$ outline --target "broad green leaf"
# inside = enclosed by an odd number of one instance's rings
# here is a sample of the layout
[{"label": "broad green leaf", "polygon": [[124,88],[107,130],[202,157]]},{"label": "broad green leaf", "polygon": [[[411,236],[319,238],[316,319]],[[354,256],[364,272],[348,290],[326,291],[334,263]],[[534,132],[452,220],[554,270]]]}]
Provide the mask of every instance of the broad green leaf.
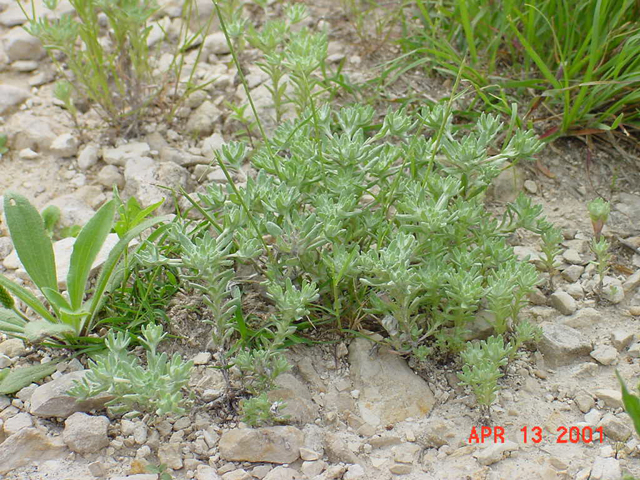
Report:
[{"label": "broad green leaf", "polygon": [[76,309],[80,308],[85,292],[86,283],[92,266],[112,227],[115,213],[116,205],[114,199],[103,205],[82,229],[75,241],[70,261],[70,266],[67,278],[67,285],[69,298],[72,309]]},{"label": "broad green leaf", "polygon": [[21,318],[17,313],[12,310],[0,308],[0,332],[7,333],[13,335],[23,335],[25,326],[28,322]]},{"label": "broad green leaf", "polygon": [[51,322],[56,322],[56,319],[50,312],[30,291],[8,279],[3,275],[0,274],[0,284],[23,302],[37,314]]},{"label": "broad green leaf", "polygon": [[12,394],[33,383],[55,372],[57,367],[57,361],[51,361],[43,364],[14,369],[5,374],[6,370],[0,372],[0,395]]},{"label": "broad green leaf", "polygon": [[47,287],[57,290],[56,268],[52,243],[45,230],[42,218],[38,212],[25,197],[14,192],[9,191],[4,194],[4,210],[11,237],[18,256],[25,269],[36,286],[40,289]]},{"label": "broad green leaf", "polygon": [[634,424],[635,429],[638,435],[640,435],[640,399],[636,396],[631,394],[628,390],[625,383],[620,375],[618,371],[616,371],[616,375],[621,385],[623,402],[626,411],[632,419]]},{"label": "broad green leaf", "polygon": [[66,334],[76,335],[75,329],[69,325],[58,323],[51,323],[45,320],[37,320],[35,321],[28,322],[24,328],[24,336],[32,343],[37,343],[49,337],[61,337]]}]

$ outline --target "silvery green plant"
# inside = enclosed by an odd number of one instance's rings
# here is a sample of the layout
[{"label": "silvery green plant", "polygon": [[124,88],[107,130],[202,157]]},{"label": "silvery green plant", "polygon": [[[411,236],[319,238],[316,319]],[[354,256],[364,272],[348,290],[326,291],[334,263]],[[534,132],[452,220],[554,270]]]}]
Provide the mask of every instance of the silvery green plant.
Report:
[{"label": "silvery green plant", "polygon": [[[91,102],[103,119],[111,125],[123,129],[124,133],[138,133],[144,118],[155,100],[169,89],[172,82],[174,97],[184,100],[188,94],[195,90],[193,83],[195,64],[190,75],[183,75],[186,54],[206,33],[208,24],[193,34],[183,27],[177,40],[169,68],[158,75],[153,71],[152,53],[148,45],[153,16],[160,10],[155,0],[69,0],[75,15],[54,15],[37,17],[35,3],[31,4],[30,14],[20,5],[27,19],[26,30],[41,41],[64,80],[55,88],[55,95],[65,106],[79,127],[78,114],[71,93],[72,88],[82,98]],[[193,11],[190,0],[183,8],[186,24]],[[44,0],[45,7],[52,11],[57,8],[59,0]],[[186,79],[187,86],[184,95],[178,95],[178,87]],[[102,36],[104,30],[101,23],[101,14],[106,18],[107,37]]]},{"label": "silvery green plant", "polygon": [[56,262],[51,238],[45,227],[43,218],[24,196],[8,190],[4,195],[4,213],[14,247],[23,266],[35,287],[40,291],[45,301],[38,298],[29,290],[0,274],[0,284],[7,292],[22,301],[38,318],[33,318],[3,301],[4,308],[0,309],[0,331],[34,343],[53,338],[66,344],[76,344],[93,331],[107,292],[111,291],[121,280],[119,263],[130,242],[145,230],[167,218],[161,217],[145,220],[125,231],[119,241],[110,251],[93,288],[89,291],[89,279],[92,266],[114,224],[114,218],[117,205],[115,200],[107,201],[79,232],[73,246],[66,282],[66,293],[58,285]]},{"label": "silvery green plant", "polygon": [[511,345],[505,344],[502,336],[492,336],[485,340],[469,343],[460,354],[463,363],[462,370],[458,375],[462,383],[469,386],[472,390],[481,409],[485,420],[490,418],[490,405],[495,401],[498,388],[498,381],[503,375],[500,369],[507,363]]},{"label": "silvery green plant", "polygon": [[[463,137],[455,134],[445,105],[426,108],[417,115],[402,110],[390,112],[377,122],[372,108],[356,104],[336,111],[324,106],[305,110],[303,118],[281,124],[270,139],[250,154],[235,143],[217,158],[220,166],[239,164],[249,156],[256,172],[241,189],[231,181],[226,186],[210,185],[196,203],[211,231],[232,232],[228,255],[234,266],[253,269],[252,277],[266,287],[265,297],[272,302],[277,312],[262,324],[276,336],[273,326],[290,335],[329,321],[342,329],[358,329],[363,321],[376,323],[386,339],[382,340],[398,353],[424,360],[435,352],[459,353],[466,350],[472,324],[479,313],[486,311],[497,338],[504,340],[504,356],[486,365],[487,374],[470,381],[485,391],[482,398],[489,401],[499,375],[494,372],[524,344],[536,338],[537,330],[518,316],[538,278],[534,266],[517,260],[506,240],[518,227],[540,234],[548,225],[541,215],[541,208],[522,195],[510,206],[502,218],[493,218],[485,209],[480,195],[500,172],[505,161],[516,162],[521,152],[525,159],[542,147],[532,132],[517,133],[496,148],[496,137],[502,127],[497,119],[485,115],[474,132]],[[246,373],[251,365],[265,365],[261,357],[269,348],[259,348],[260,354],[244,351],[237,365]],[[242,278],[237,278],[237,289],[251,288]]]},{"label": "silvery green plant", "polygon": [[185,411],[183,390],[188,383],[193,362],[185,362],[177,352],[170,359],[165,352],[160,353],[157,348],[166,335],[160,325],[148,324],[142,328],[142,335],[139,339],[146,352],[146,366],[141,365],[137,356],[128,351],[131,338],[126,333],[120,332],[116,333],[110,332],[105,341],[107,352],[90,362],[89,370],[81,380],[74,383],[68,394],[84,400],[104,393],[113,397],[106,405],[112,413],[133,416],[145,413],[161,416],[169,414],[182,415]]},{"label": "silvery green plant", "polygon": [[276,115],[276,123],[280,123],[288,103],[293,103],[299,115],[308,108],[315,109],[314,98],[322,91],[317,73],[324,64],[327,56],[327,35],[322,32],[318,33],[312,32],[306,27],[297,30],[293,28],[308,16],[307,6],[300,4],[286,6],[284,18],[270,19],[258,30],[251,28],[247,39],[250,44],[262,52],[263,58],[256,65],[269,76],[270,82],[266,85],[271,95]]}]

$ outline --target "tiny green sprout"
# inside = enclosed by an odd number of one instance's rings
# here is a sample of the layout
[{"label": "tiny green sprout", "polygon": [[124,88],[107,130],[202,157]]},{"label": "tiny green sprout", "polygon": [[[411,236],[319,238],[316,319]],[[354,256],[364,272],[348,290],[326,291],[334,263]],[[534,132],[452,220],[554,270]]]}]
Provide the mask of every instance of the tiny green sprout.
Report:
[{"label": "tiny green sprout", "polygon": [[610,213],[610,204],[601,198],[599,197],[588,203],[588,209],[593,228],[594,234],[597,241],[599,241],[602,229],[607,220]]},{"label": "tiny green sprout", "polygon": [[592,263],[596,266],[596,269],[599,276],[598,292],[602,292],[604,277],[609,268],[612,256],[609,251],[610,243],[605,238],[601,238],[598,240],[594,238],[591,244],[591,248],[596,258]]}]

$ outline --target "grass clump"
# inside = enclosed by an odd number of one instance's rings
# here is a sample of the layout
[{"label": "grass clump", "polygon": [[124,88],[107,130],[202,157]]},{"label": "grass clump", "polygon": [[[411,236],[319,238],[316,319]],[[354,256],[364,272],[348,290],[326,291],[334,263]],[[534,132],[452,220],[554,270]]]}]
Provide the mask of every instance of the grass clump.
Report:
[{"label": "grass clump", "polygon": [[[118,129],[124,136],[139,133],[142,123],[160,97],[172,89],[175,105],[166,112],[168,120],[180,101],[197,88],[191,83],[195,64],[190,75],[183,75],[187,52],[205,35],[206,26],[193,35],[184,27],[179,34],[168,71],[154,72],[154,54],[150,45],[150,38],[153,28],[162,28],[158,25],[153,25],[153,17],[160,9],[155,0],[70,0],[74,13],[57,18],[54,13],[51,20],[45,16],[37,18],[33,2],[30,14],[23,9],[28,21],[25,29],[34,36],[40,39],[63,78],[55,87],[54,93],[72,116],[77,127],[81,128],[74,96],[89,102],[107,124]],[[185,26],[194,9],[193,1],[188,1],[183,8]],[[57,8],[59,0],[44,0],[45,7],[52,11]],[[187,84],[183,94],[178,95],[179,87],[182,83]]]},{"label": "grass clump", "polygon": [[410,33],[403,41],[409,62],[394,62],[392,69],[401,72],[416,66],[424,66],[445,75],[460,76],[472,85],[482,103],[504,113],[511,113],[505,90],[521,98],[529,88],[535,92],[529,111],[548,109],[538,120],[546,119],[552,122],[545,135],[555,137],[559,135],[595,133],[619,128],[637,130],[640,125],[638,110],[640,103],[639,85],[640,31],[638,2],[634,1],[589,0],[577,3],[569,0],[536,0],[525,4],[511,0],[488,2],[476,0],[442,0],[428,5],[422,0],[418,0],[414,24],[406,23]]}]

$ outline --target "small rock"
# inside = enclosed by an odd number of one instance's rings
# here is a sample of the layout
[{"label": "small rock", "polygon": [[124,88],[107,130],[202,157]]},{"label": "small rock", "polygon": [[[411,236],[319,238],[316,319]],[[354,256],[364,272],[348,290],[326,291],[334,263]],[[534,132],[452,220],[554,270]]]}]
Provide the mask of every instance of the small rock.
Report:
[{"label": "small rock", "polygon": [[325,435],[325,443],[324,441],[325,452],[330,462],[335,463],[343,463],[352,464],[361,463],[361,461],[349,447],[345,441],[337,434],[329,432]]},{"label": "small rock", "polygon": [[300,478],[300,475],[298,471],[292,468],[282,466],[278,466],[270,471],[264,478],[264,480],[296,480]]},{"label": "small rock", "polygon": [[104,161],[110,165],[125,166],[128,160],[148,156],[150,152],[150,148],[148,144],[144,142],[134,142],[122,145],[116,148],[104,148],[102,156]]},{"label": "small rock", "polygon": [[271,402],[282,401],[287,405],[282,410],[283,414],[288,415],[291,421],[300,424],[312,422],[318,417],[319,412],[318,407],[312,400],[311,393],[306,385],[290,373],[285,373],[278,376],[275,382],[277,387],[268,393],[268,397]]},{"label": "small rock", "polygon": [[213,158],[214,152],[222,147],[226,143],[224,139],[221,134],[216,132],[211,135],[203,140],[202,145],[202,151],[205,156]]},{"label": "small rock", "polygon": [[33,36],[21,27],[16,27],[11,29],[5,34],[3,39],[4,49],[10,62],[22,60],[38,60],[45,56],[46,53],[39,38]]},{"label": "small rock", "polygon": [[400,422],[410,417],[421,418],[427,415],[431,410],[435,402],[435,398],[427,383],[414,373],[408,366],[404,360],[382,348],[375,357],[370,355],[372,343],[365,339],[359,338],[350,343],[349,350],[349,361],[351,365],[350,375],[354,387],[360,391],[360,395],[357,401],[360,417],[367,423],[374,427],[383,424]]},{"label": "small rock", "polygon": [[592,466],[590,474],[588,477],[589,480],[621,480],[622,474],[619,461],[615,458],[608,458],[596,457]]},{"label": "small rock", "polygon": [[635,334],[628,330],[618,328],[611,333],[611,342],[616,349],[620,352],[629,346],[633,341]]},{"label": "small rock", "polygon": [[392,448],[393,457],[396,462],[401,463],[405,463],[414,464],[417,454],[420,452],[421,448],[420,446],[414,443],[405,443],[405,444],[398,446]]},{"label": "small rock", "polygon": [[621,420],[611,413],[607,413],[602,419],[599,424],[602,428],[605,435],[615,441],[624,442],[631,436],[631,430],[626,423]]},{"label": "small rock", "polygon": [[83,370],[62,375],[54,380],[37,387],[34,391],[31,397],[31,403],[30,414],[41,417],[53,417],[66,418],[76,412],[104,408],[105,403],[113,398],[109,395],[101,394],[84,401],[80,401],[66,394],[69,389],[73,387],[74,381],[79,380],[86,374],[87,370]]},{"label": "small rock", "polygon": [[3,429],[5,435],[8,436],[12,435],[24,428],[28,428],[33,426],[33,420],[32,416],[27,413],[21,412],[8,419],[4,423]]},{"label": "small rock", "polygon": [[12,108],[19,105],[32,95],[28,90],[10,85],[4,84],[0,86],[0,115],[4,114]]},{"label": "small rock", "polygon": [[39,62],[30,60],[20,60],[12,63],[11,66],[12,70],[17,72],[26,73],[35,71],[39,67]]},{"label": "small rock", "polygon": [[499,175],[493,181],[487,190],[487,198],[493,201],[500,202],[513,202],[521,191],[523,187],[524,177],[522,169],[518,166],[510,166],[512,167],[503,169]]},{"label": "small rock", "polygon": [[23,342],[23,341],[17,338],[10,338],[0,343],[0,354],[5,355],[10,358],[19,357],[26,355],[28,351]]},{"label": "small rock", "polygon": [[217,473],[215,469],[209,466],[203,465],[199,465],[196,470],[195,480],[221,480],[221,477]]},{"label": "small rock", "polygon": [[[215,32],[205,37],[203,48],[203,51],[208,54],[225,55],[230,53],[230,49],[223,32]],[[204,57],[205,59],[208,55]]]},{"label": "small rock", "polygon": [[158,458],[161,464],[165,464],[170,468],[176,470],[180,470],[183,466],[183,462],[180,445],[179,443],[169,443],[160,445],[158,452]]},{"label": "small rock", "polygon": [[322,473],[327,467],[327,463],[321,460],[317,460],[315,461],[304,461],[301,466],[301,470],[304,475],[308,478],[313,478]]},{"label": "small rock", "polygon": [[211,135],[215,125],[218,121],[222,113],[215,104],[209,101],[205,101],[196,109],[190,114],[186,127],[188,132],[202,137]]},{"label": "small rock", "polygon": [[583,265],[584,263],[583,259],[578,251],[570,248],[563,252],[562,256],[567,263],[574,265]]},{"label": "small rock", "polygon": [[623,288],[622,283],[619,279],[608,276],[604,277],[602,292],[604,298],[608,301],[613,304],[617,304],[624,300],[624,292]]},{"label": "small rock", "polygon": [[[168,190],[159,186],[160,185],[177,191],[187,188],[187,183],[190,176],[188,170],[172,162],[156,162],[148,157],[141,157],[128,160],[126,165],[124,174],[126,186],[123,195],[136,197],[143,206],[148,206],[164,199],[170,198],[171,194]],[[173,209],[172,201],[166,202],[159,208],[160,212],[167,213]]]},{"label": "small rock", "polygon": [[411,465],[405,464],[401,464],[397,463],[390,466],[389,469],[390,472],[395,475],[405,475],[411,473],[411,472],[413,468]]},{"label": "small rock", "polygon": [[78,140],[74,136],[69,133],[65,133],[55,138],[51,145],[50,149],[52,153],[60,157],[64,158],[73,156],[77,153],[78,149]]},{"label": "small rock", "polygon": [[213,355],[209,352],[199,352],[199,353],[195,355],[192,359],[194,365],[205,365],[209,363]]},{"label": "small rock", "polygon": [[223,474],[222,476],[222,480],[251,480],[251,475],[247,472],[242,469],[236,469]]},{"label": "small rock", "polygon": [[95,211],[75,195],[68,194],[56,198],[46,204],[46,206],[54,205],[60,209],[60,214],[59,225],[62,227],[83,226],[92,218],[95,213]]},{"label": "small rock", "polygon": [[575,395],[574,400],[580,411],[584,413],[588,412],[595,406],[595,402],[592,396],[588,393],[582,390]]},{"label": "small rock", "polygon": [[112,189],[114,185],[118,187],[121,191],[125,185],[125,181],[124,177],[120,172],[118,167],[114,165],[105,165],[99,172],[96,178],[97,182],[102,185],[110,189]]},{"label": "small rock", "polygon": [[524,184],[524,188],[530,193],[535,195],[537,193],[538,189],[537,185],[534,181],[530,180],[525,180]]},{"label": "small rock", "polygon": [[109,419],[105,416],[91,416],[77,411],[65,420],[65,428],[62,435],[65,444],[74,452],[83,454],[90,453],[96,453],[109,445],[109,438],[107,435],[107,430],[110,424]]},{"label": "small rock", "polygon": [[625,293],[629,293],[633,291],[640,286],[640,270],[638,270],[625,280],[623,284],[623,289]]},{"label": "small rock", "polygon": [[348,467],[346,472],[344,473],[342,478],[345,480],[355,480],[360,479],[365,477],[365,472],[364,468],[360,465],[356,464],[353,464]]},{"label": "small rock", "polygon": [[610,408],[622,408],[623,404],[622,399],[622,395],[620,390],[612,389],[596,389],[594,392],[595,396],[602,401]]},{"label": "small rock", "polygon": [[77,160],[77,164],[79,169],[83,170],[87,170],[94,166],[97,162],[99,157],[99,147],[93,144],[90,144],[83,147],[80,151]]},{"label": "small rock", "polygon": [[38,158],[39,154],[33,150],[29,148],[21,149],[18,153],[19,157],[24,160],[33,160]]},{"label": "small rock", "polygon": [[590,353],[591,357],[603,365],[611,365],[615,363],[617,359],[618,351],[613,347],[605,345],[601,345],[597,347]]},{"label": "small rock", "polygon": [[109,480],[158,480],[158,475],[156,474],[133,474],[135,475],[121,476],[117,476],[109,477]]},{"label": "small rock", "polygon": [[593,308],[589,307],[578,310],[574,315],[567,318],[562,319],[562,323],[567,326],[574,328],[587,328],[592,326],[598,323],[602,320],[602,316],[600,312]]},{"label": "small rock", "polygon": [[599,410],[593,409],[586,413],[584,418],[586,423],[591,426],[594,427],[599,423],[602,418],[602,414]]},{"label": "small rock", "polygon": [[80,199],[87,205],[92,209],[97,210],[106,200],[106,196],[103,192],[101,187],[94,185],[86,185],[79,188],[75,191],[73,195]]},{"label": "small rock", "polygon": [[544,354],[545,361],[552,367],[570,363],[577,357],[590,353],[592,349],[591,343],[578,331],[573,328],[548,322],[545,322],[540,325],[542,329],[542,338],[538,346],[540,351]]},{"label": "small rock", "polygon": [[506,452],[514,451],[519,449],[519,445],[512,441],[507,441],[503,443],[495,443],[475,453],[474,454],[480,464],[487,466],[491,465],[501,460]]},{"label": "small rock", "polygon": [[207,91],[201,90],[197,90],[192,93],[188,97],[185,102],[186,106],[192,109],[199,107],[208,97]]},{"label": "small rock", "polygon": [[221,437],[218,444],[221,458],[230,461],[268,462],[273,463],[293,463],[299,456],[299,452],[304,440],[303,432],[292,426],[277,426],[254,429],[244,428],[238,428],[224,432]]},{"label": "small rock", "polygon": [[562,276],[568,281],[573,283],[578,281],[582,275],[585,269],[582,265],[571,265],[562,271]]},{"label": "small rock", "polygon": [[319,459],[320,455],[316,452],[315,451],[304,447],[300,449],[300,458],[305,461],[314,461]]},{"label": "small rock", "polygon": [[577,305],[574,299],[567,293],[563,291],[555,291],[551,296],[551,305],[555,308],[561,313],[565,315],[572,315],[577,310]]},{"label": "small rock", "polygon": [[49,437],[35,427],[22,429],[10,436],[0,444],[0,475],[3,475],[15,469],[33,462],[42,461],[61,457],[67,451],[63,442],[59,437]]},{"label": "small rock", "polygon": [[635,343],[629,347],[628,353],[631,357],[636,358],[640,357],[640,342]]},{"label": "small rock", "polygon": [[572,283],[567,285],[564,287],[566,292],[572,297],[577,300],[580,300],[584,298],[584,289],[581,283],[577,282],[576,283]]}]

